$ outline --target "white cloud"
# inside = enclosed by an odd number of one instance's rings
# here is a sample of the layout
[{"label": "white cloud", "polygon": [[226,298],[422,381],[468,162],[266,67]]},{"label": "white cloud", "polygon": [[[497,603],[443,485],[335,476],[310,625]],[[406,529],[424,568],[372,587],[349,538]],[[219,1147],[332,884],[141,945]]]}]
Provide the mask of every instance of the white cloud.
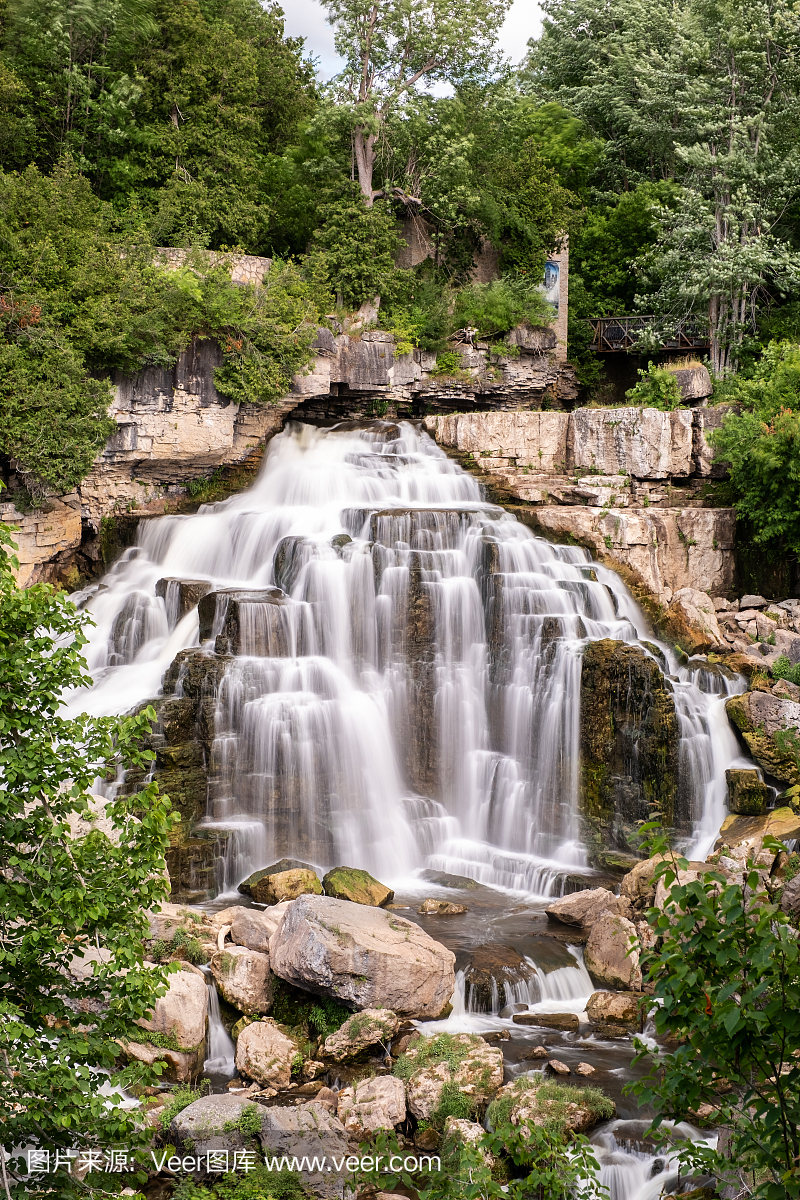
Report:
[{"label": "white cloud", "polygon": [[[325,79],[329,78],[341,68],[342,63],[335,51],[332,28],[327,23],[324,10],[318,0],[284,0],[285,26],[287,35],[303,37],[306,41],[306,52],[319,60],[319,71]],[[501,31],[499,42],[500,49],[514,62],[519,62],[526,52],[528,39],[539,35],[542,25],[541,10],[535,0],[514,0]]]}]

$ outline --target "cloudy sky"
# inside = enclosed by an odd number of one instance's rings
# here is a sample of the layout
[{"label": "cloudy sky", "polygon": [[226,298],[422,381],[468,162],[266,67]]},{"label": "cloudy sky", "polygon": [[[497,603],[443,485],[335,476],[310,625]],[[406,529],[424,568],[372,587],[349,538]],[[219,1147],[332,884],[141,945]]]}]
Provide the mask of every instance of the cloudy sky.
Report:
[{"label": "cloudy sky", "polygon": [[[319,60],[320,70],[325,79],[336,73],[340,63],[334,51],[332,30],[325,20],[324,12],[318,0],[283,0],[282,4],[285,14],[285,26],[287,35],[305,37],[307,51]],[[519,61],[526,51],[528,38],[539,34],[541,27],[541,14],[536,0],[514,0],[502,30],[500,45],[505,54],[515,62]]]}]

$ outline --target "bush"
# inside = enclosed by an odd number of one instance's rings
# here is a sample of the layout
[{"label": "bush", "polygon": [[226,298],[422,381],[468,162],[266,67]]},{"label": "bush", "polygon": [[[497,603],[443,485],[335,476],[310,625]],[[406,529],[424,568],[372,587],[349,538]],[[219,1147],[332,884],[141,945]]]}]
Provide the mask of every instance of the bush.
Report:
[{"label": "bush", "polygon": [[471,326],[477,329],[480,337],[486,339],[502,337],[518,325],[526,323],[535,326],[546,326],[552,323],[555,316],[552,306],[548,304],[538,287],[525,278],[517,276],[506,276],[485,284],[469,284],[455,295],[454,320],[456,328]]},{"label": "bush", "polygon": [[780,655],[771,668],[772,677],[777,680],[782,679],[795,684],[800,685],[800,664],[792,665],[786,655]]},{"label": "bush", "polygon": [[638,382],[626,392],[627,401],[631,405],[658,409],[664,411],[676,410],[681,404],[682,399],[674,373],[650,361],[646,371],[639,369],[637,373],[639,377]]}]

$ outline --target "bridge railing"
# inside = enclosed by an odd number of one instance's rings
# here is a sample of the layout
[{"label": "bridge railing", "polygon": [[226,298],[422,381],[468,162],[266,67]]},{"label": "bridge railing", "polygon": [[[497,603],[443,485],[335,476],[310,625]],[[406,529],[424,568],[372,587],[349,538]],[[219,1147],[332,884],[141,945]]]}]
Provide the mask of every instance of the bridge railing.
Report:
[{"label": "bridge railing", "polygon": [[632,316],[591,318],[587,321],[593,327],[594,335],[590,350],[600,353],[640,350],[642,341],[653,343],[653,334],[657,343],[653,348],[682,351],[709,348],[708,330],[701,318],[689,317],[670,322],[652,315]]}]

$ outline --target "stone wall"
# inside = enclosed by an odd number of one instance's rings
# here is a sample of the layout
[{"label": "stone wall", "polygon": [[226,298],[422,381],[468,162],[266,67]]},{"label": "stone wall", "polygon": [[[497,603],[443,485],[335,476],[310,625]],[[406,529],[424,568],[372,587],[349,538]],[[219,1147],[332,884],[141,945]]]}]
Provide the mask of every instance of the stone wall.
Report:
[{"label": "stone wall", "polygon": [[[208,257],[211,261],[212,266],[223,265],[229,270],[232,282],[244,285],[261,286],[272,264],[272,259],[235,253],[209,252]],[[170,247],[160,247],[155,250],[156,261],[158,265],[168,270],[172,269],[176,270],[184,265],[187,254],[186,249]]]},{"label": "stone wall", "polygon": [[426,416],[424,425],[442,446],[451,449],[485,481],[494,500],[514,507],[516,514],[542,534],[555,540],[576,542],[613,566],[625,568],[660,604],[668,605],[674,592],[688,586],[718,596],[730,596],[735,584],[735,511],[708,507],[704,496],[707,480],[724,473],[724,465],[715,463],[705,432],[719,425],[726,408],[701,408],[671,412],[627,407],[620,409],[577,409],[572,412],[468,413]]}]

